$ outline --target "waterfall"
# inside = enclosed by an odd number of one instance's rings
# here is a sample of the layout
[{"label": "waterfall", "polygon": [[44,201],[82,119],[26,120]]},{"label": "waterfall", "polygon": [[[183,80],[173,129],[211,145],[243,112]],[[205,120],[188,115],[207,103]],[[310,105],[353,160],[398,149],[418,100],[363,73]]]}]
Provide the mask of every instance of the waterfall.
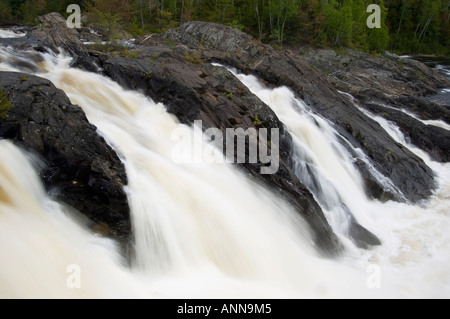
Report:
[{"label": "waterfall", "polygon": [[[0,140],[0,251],[2,255],[0,282],[0,298],[134,298],[152,295],[138,285],[137,279],[127,272],[113,242],[89,233],[76,221],[71,218],[70,209],[50,199],[45,193],[36,170],[40,165],[38,160],[14,146],[11,142]],[[73,264],[81,269],[80,289],[70,289],[70,275]]]},{"label": "waterfall", "polygon": [[[421,260],[423,256],[434,257],[440,262],[449,256],[442,251],[449,243],[444,230],[449,224],[448,216],[450,212],[444,203],[449,199],[449,188],[450,164],[434,163],[426,153],[407,142],[403,134],[395,124],[373,115],[355,104],[365,114],[376,121],[398,142],[402,144],[424,160],[438,175],[441,187],[429,202],[415,206],[390,202],[383,204],[368,199],[364,193],[360,175],[353,164],[354,160],[351,155],[339,142],[339,135],[327,121],[316,114],[288,88],[282,87],[273,89],[265,87],[255,76],[242,74],[235,70],[228,68],[235,76],[274,111],[292,135],[296,152],[294,159],[297,164],[297,175],[312,191],[324,210],[330,223],[346,245],[350,257],[354,252],[361,258],[361,251],[355,251],[345,237],[348,224],[348,215],[343,208],[347,206],[362,224],[382,239],[383,246],[362,254],[374,263],[395,268],[399,264],[427,263],[431,260]],[[372,174],[388,189],[400,194],[387,176],[383,176],[371,165]],[[368,159],[363,155],[361,150],[354,149],[353,153],[357,154],[364,162],[370,164]],[[436,244],[431,244],[433,234],[439,237]],[[354,97],[345,94],[354,102]],[[214,64],[220,68],[221,64]],[[395,234],[402,234],[399,238]]]},{"label": "waterfall", "polygon": [[[336,260],[321,259],[311,247],[308,227],[288,204],[264,188],[249,180],[231,165],[180,161],[174,149],[178,143],[172,137],[174,131],[182,129],[195,140],[195,129],[181,124],[160,104],[137,92],[125,90],[108,78],[69,67],[70,58],[63,55],[43,54],[40,59],[32,59],[29,54],[0,48],[0,70],[31,72],[50,80],[67,94],[72,102],[80,106],[105,139],[120,155],[126,167],[129,183],[126,188],[130,204],[136,244],[136,254],[131,267],[123,263],[113,242],[90,233],[68,213],[70,209],[46,196],[37,174],[40,163],[7,141],[0,141],[0,231],[1,237],[0,252],[8,262],[0,266],[0,297],[55,297],[226,298],[334,298],[389,297],[441,297],[450,295],[449,271],[447,266],[450,261],[450,236],[446,230],[450,225],[450,177],[448,164],[431,163],[441,178],[441,187],[429,202],[421,206],[371,201],[364,194],[361,179],[347,151],[337,142],[335,133],[326,121],[316,116],[286,88],[268,89],[261,86],[255,78],[242,78],[260,98],[272,107],[289,129],[297,145],[298,173],[305,178],[310,177],[318,200],[324,207],[331,222],[345,240],[345,215],[340,210],[345,204],[359,221],[382,239],[383,246],[368,250],[360,250],[347,241],[346,256]],[[81,271],[81,288],[68,288],[70,264],[78,266]],[[368,285],[369,271],[375,265],[381,269],[381,286],[374,289]]]},{"label": "waterfall", "polygon": [[[293,139],[295,170],[298,177],[310,190],[314,195],[324,211],[328,220],[335,231],[344,242],[348,241],[347,237],[351,219],[350,211],[357,216],[358,220],[364,224],[370,224],[370,215],[365,214],[368,199],[364,191],[364,185],[361,177],[357,169],[353,164],[355,160],[338,139],[339,135],[326,120],[314,113],[304,102],[297,98],[289,88],[285,87],[270,89],[264,86],[255,76],[240,74],[235,70],[229,69],[235,76],[274,111],[278,117],[286,126]],[[387,187],[399,193],[386,177],[383,181]],[[359,155],[364,161],[368,162],[367,158],[361,154],[360,150],[354,149],[354,153]],[[375,176],[382,176],[377,171]]]}]

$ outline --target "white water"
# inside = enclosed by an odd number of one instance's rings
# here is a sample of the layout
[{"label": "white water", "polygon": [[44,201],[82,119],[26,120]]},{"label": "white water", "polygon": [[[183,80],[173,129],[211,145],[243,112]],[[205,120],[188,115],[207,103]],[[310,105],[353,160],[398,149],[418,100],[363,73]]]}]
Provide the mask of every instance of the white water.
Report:
[{"label": "white water", "polygon": [[[445,122],[441,120],[424,120],[420,119],[417,115],[407,110],[403,109],[398,109],[401,111],[411,117],[421,122],[426,125],[429,125],[439,127],[448,130],[450,130],[450,125]],[[394,109],[395,108],[389,107],[390,108]]]},{"label": "white water", "polygon": [[16,32],[10,30],[4,29],[0,29],[0,38],[18,38],[23,37],[27,34],[24,33]]},{"label": "white water", "polygon": [[[123,265],[112,242],[89,233],[63,213],[67,209],[52,201],[45,195],[29,160],[7,141],[0,141],[0,201],[1,235],[0,254],[10,262],[0,265],[0,296],[7,298],[25,297],[110,298],[330,298],[401,297],[450,297],[450,271],[447,266],[450,261],[449,208],[450,180],[448,166],[433,164],[442,178],[442,188],[424,208],[393,203],[382,204],[368,201],[362,191],[359,177],[346,153],[333,142],[333,132],[326,129],[326,123],[320,122],[320,129],[295,116],[292,125],[300,122],[296,135],[321,174],[337,185],[344,185],[348,195],[338,189],[342,199],[358,217],[359,221],[382,238],[384,245],[371,251],[360,250],[347,243],[349,249],[344,259],[333,261],[321,260],[311,248],[308,233],[302,220],[284,203],[262,188],[250,182],[230,166],[215,164],[176,164],[171,137],[174,130],[184,128],[194,135],[194,130],[181,125],[158,104],[137,93],[125,91],[115,83],[101,76],[68,68],[69,58],[46,55],[45,63],[39,63],[39,75],[51,80],[68,94],[73,103],[79,104],[92,122],[124,159],[130,183],[127,187],[137,242],[137,258],[131,270]],[[369,264],[378,264],[382,270],[381,289],[369,289],[366,283],[368,276],[366,269]],[[68,265],[80,265],[82,272],[80,289],[69,289],[66,284]],[[292,99],[286,89],[269,91],[281,106]],[[15,70],[7,56],[15,53],[3,50],[0,70]]]},{"label": "white water", "polygon": [[[442,73],[444,73],[447,78],[450,77],[450,71],[448,67],[449,66],[442,65],[438,65],[434,68],[436,69]],[[447,93],[449,89],[445,89],[443,90],[447,90]]]},{"label": "white water", "polygon": [[[293,137],[297,175],[301,181],[305,183],[315,196],[326,214],[328,220],[335,231],[345,243],[350,219],[346,207],[356,216],[358,221],[364,226],[370,225],[372,216],[366,213],[369,201],[365,193],[362,178],[353,163],[353,158],[343,146],[338,141],[338,134],[327,121],[312,112],[304,102],[296,98],[291,90],[285,87],[270,89],[263,86],[256,77],[242,74],[238,74],[231,70],[235,76],[276,113],[280,121],[284,123]],[[383,182],[395,192],[399,193],[386,177]],[[361,150],[355,150],[362,160],[368,163],[368,159],[363,156]],[[381,179],[381,173],[373,172]]]},{"label": "white water", "polygon": [[[409,149],[418,156],[423,159],[428,166],[434,170],[438,177],[439,188],[429,202],[415,207],[390,203],[384,207],[392,215],[386,222],[395,224],[389,241],[400,243],[395,249],[391,249],[389,262],[402,267],[394,267],[399,276],[406,276],[410,282],[406,289],[421,289],[421,294],[427,296],[434,296],[438,298],[449,298],[448,282],[449,275],[445,266],[449,264],[449,251],[450,237],[446,233],[450,224],[450,164],[442,164],[432,161],[425,152],[411,144],[406,139],[399,128],[393,123],[364,109],[355,103],[362,112],[379,123],[390,135],[396,141]],[[375,254],[372,258],[381,258],[381,254]],[[444,292],[439,290],[444,288]],[[350,98],[355,102],[354,98]]]}]

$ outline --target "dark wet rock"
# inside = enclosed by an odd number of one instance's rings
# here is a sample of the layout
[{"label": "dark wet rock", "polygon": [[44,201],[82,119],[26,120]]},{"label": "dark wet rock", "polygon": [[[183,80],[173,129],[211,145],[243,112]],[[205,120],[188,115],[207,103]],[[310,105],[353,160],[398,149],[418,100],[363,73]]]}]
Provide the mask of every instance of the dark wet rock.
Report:
[{"label": "dark wet rock", "polygon": [[[72,58],[71,66],[80,68],[89,71],[96,72],[98,69],[85,46],[81,40],[82,36],[76,28],[68,28],[66,21],[60,13],[50,13],[43,16],[39,17],[40,24],[37,26],[32,26],[21,29],[27,34],[23,37],[19,38],[12,38],[0,39],[0,45],[6,47],[10,47],[19,52],[25,56],[33,55],[37,52],[45,53],[50,51],[56,53],[62,53],[69,54]],[[37,70],[30,70],[29,73],[34,72]],[[25,72],[28,70],[20,68]]]},{"label": "dark wet rock", "polygon": [[[365,107],[372,112],[383,117],[387,120],[396,123],[409,142],[428,153],[432,159],[438,162],[450,162],[450,131],[444,129],[433,125],[427,125],[403,112],[396,109],[388,108],[380,104],[374,103],[365,103]],[[389,152],[386,156],[390,158],[392,156]]]},{"label": "dark wet rock", "polygon": [[[125,47],[117,52],[88,51],[76,38],[83,37],[65,29],[60,18],[52,16],[45,18],[40,30],[31,32],[23,44],[32,43],[37,51],[50,47],[62,47],[76,57],[74,65],[88,69],[96,63],[102,68],[104,73],[125,87],[143,92],[156,101],[164,103],[168,110],[184,123],[191,124],[196,120],[202,120],[204,129],[216,127],[223,131],[227,128],[279,128],[281,133],[280,169],[275,175],[260,175],[261,163],[240,165],[255,180],[271,188],[295,207],[311,226],[315,243],[326,254],[335,254],[341,250],[342,246],[326,220],[320,207],[306,186],[294,173],[291,138],[273,111],[252,94],[226,69],[212,66],[212,61],[236,68],[243,73],[257,75],[268,87],[287,86],[315,112],[331,123],[338,133],[342,143],[355,158],[355,163],[365,183],[367,196],[375,199],[417,202],[429,198],[436,186],[433,171],[417,156],[391,138],[378,123],[364,114],[360,109],[365,108],[379,115],[385,113],[375,101],[387,102],[398,110],[390,115],[390,119],[397,124],[411,141],[428,152],[435,160],[448,161],[448,140],[442,130],[431,128],[399,111],[403,109],[413,112],[423,120],[436,119],[448,122],[448,110],[418,97],[434,93],[441,87],[450,86],[447,81],[418,61],[398,57],[388,53],[375,57],[352,51],[341,54],[327,50],[312,56],[300,55],[288,50],[278,51],[242,32],[223,25],[201,22],[189,22],[177,30],[170,30],[161,35],[149,35],[138,39],[136,48]],[[360,248],[380,244],[378,239],[353,219],[347,234]],[[374,176],[373,167],[393,182],[391,188]],[[361,149],[371,162],[372,168],[355,154],[355,149]],[[359,100],[351,100],[336,90],[352,93]],[[40,38],[32,38],[33,33]],[[42,30],[49,34],[43,36]]]},{"label": "dark wet rock", "polygon": [[398,109],[403,109],[408,111],[414,114],[418,118],[422,120],[440,120],[450,125],[450,110],[449,108],[437,103],[434,103],[423,97],[410,96],[408,97],[402,97],[395,99],[387,101],[389,105]]},{"label": "dark wet rock", "polygon": [[39,17],[40,25],[32,28],[28,32],[24,40],[29,39],[31,43],[36,41],[45,43],[45,46],[55,52],[59,52],[62,50],[72,56],[73,58],[71,65],[89,71],[97,71],[98,67],[93,62],[85,46],[81,40],[82,36],[76,28],[70,28],[67,26],[67,22],[61,14],[53,12]]},{"label": "dark wet rock", "polygon": [[349,238],[353,241],[356,246],[363,249],[368,249],[373,246],[378,246],[382,245],[382,243],[377,236],[368,231],[354,220],[351,221],[348,233]]},{"label": "dark wet rock", "polygon": [[77,30],[79,34],[80,39],[83,43],[87,42],[90,43],[100,43],[105,40],[104,39],[101,34],[97,31],[93,29],[85,27],[83,27]]},{"label": "dark wet rock", "polygon": [[117,155],[99,135],[95,127],[89,123],[81,108],[71,103],[63,91],[58,89],[48,80],[22,73],[0,72],[0,90],[4,90],[8,99],[14,106],[5,118],[0,120],[0,137],[11,140],[16,144],[40,157],[44,163],[40,175],[47,189],[59,200],[71,206],[89,219],[88,225],[93,229],[101,229],[103,234],[124,242],[131,237],[131,225],[127,197],[123,188],[128,182],[124,167]]},{"label": "dark wet rock", "polygon": [[434,126],[428,126],[408,115],[402,110],[412,113],[421,120],[441,120],[450,124],[450,112],[447,107],[430,101],[423,97],[436,94],[440,89],[450,87],[450,82],[441,74],[419,61],[409,58],[402,57],[386,52],[377,57],[348,49],[340,53],[330,50],[311,50],[306,51],[303,57],[309,63],[324,74],[337,89],[351,94],[359,100],[361,105],[372,111],[376,115],[384,117],[398,126],[409,141],[429,154],[432,159],[441,162],[448,162],[450,150],[448,141],[448,131]]},{"label": "dark wet rock", "polygon": [[66,19],[59,13],[50,13],[39,17],[40,25],[30,30],[27,35],[33,37],[40,39],[44,39],[55,48],[60,48],[65,50],[72,55],[88,55],[83,43],[80,38],[80,34],[76,28],[68,28]]}]

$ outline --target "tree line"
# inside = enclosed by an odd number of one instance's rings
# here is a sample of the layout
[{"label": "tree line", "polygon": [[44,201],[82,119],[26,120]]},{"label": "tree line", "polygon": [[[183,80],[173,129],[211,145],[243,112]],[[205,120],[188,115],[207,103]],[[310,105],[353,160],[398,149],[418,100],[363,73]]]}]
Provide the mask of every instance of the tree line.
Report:
[{"label": "tree line", "polygon": [[[348,47],[369,52],[380,52],[387,49],[400,53],[432,53],[450,55],[450,0],[0,0],[0,20],[1,24],[16,23],[33,24],[38,15],[52,11],[60,12],[67,15],[66,9],[69,4],[79,4],[90,22],[111,30],[120,27],[135,36],[153,32],[162,32],[170,28],[177,27],[187,21],[196,20],[215,22],[225,24],[242,30],[265,42],[280,46],[288,44],[310,44],[319,46]],[[370,4],[378,4],[381,9],[381,28],[367,28],[367,19],[371,13],[366,10]]]}]

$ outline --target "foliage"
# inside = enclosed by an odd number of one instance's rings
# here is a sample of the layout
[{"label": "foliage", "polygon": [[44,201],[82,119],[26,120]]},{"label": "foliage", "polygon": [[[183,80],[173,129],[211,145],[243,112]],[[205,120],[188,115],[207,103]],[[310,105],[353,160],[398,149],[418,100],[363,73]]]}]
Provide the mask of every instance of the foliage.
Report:
[{"label": "foliage", "polygon": [[[280,48],[287,44],[309,44],[321,46],[348,47],[374,53],[388,49],[400,53],[438,53],[450,55],[450,0],[0,0],[0,23],[34,23],[37,16],[50,11],[58,11],[67,16],[66,9],[68,4],[79,4],[91,22],[104,29],[112,38],[120,37],[120,30],[126,30],[135,37],[152,32],[162,32],[170,28],[175,28],[187,21],[198,20],[225,24],[249,33],[261,40]],[[366,7],[371,4],[378,4],[381,8],[381,28],[369,29],[366,24],[369,14]]]},{"label": "foliage", "polygon": [[197,51],[193,51],[195,52],[190,53],[186,51],[185,50],[184,55],[186,59],[186,60],[196,65],[200,64],[204,62],[202,58],[201,57],[200,53]]},{"label": "foliage", "polygon": [[259,117],[258,112],[257,114],[256,112],[255,117],[253,123],[256,127],[262,126],[265,123],[263,122],[259,119]]},{"label": "foliage", "polygon": [[6,94],[5,90],[3,89],[4,90],[0,90],[0,119],[5,119],[10,109],[14,107],[7,97]]}]

